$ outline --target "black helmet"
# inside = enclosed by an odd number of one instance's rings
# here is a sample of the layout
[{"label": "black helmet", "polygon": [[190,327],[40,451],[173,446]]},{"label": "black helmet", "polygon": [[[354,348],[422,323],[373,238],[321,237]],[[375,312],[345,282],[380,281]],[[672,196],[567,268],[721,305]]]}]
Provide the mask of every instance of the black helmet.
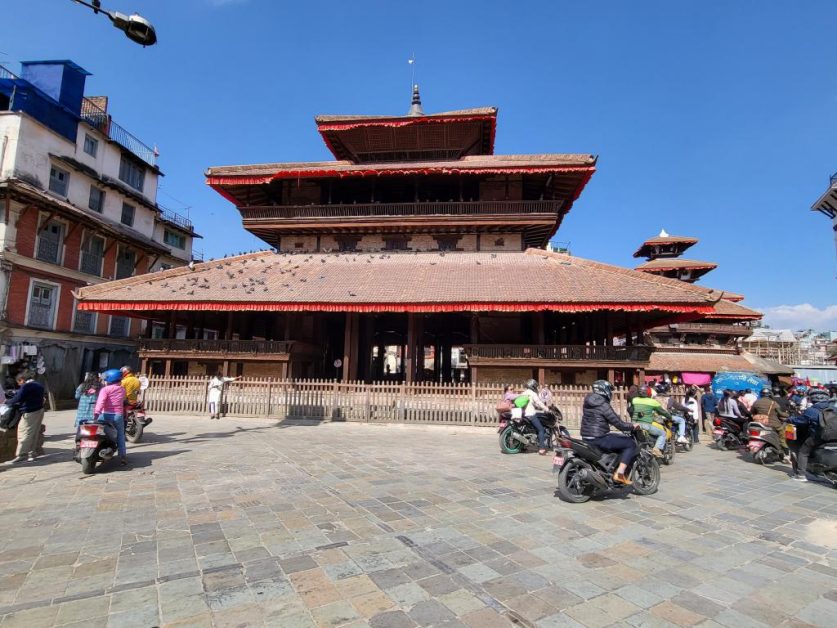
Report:
[{"label": "black helmet", "polygon": [[650,397],[649,387],[645,386],[640,386],[638,389],[637,393],[638,397],[642,398],[646,398]]},{"label": "black helmet", "polygon": [[771,388],[763,387],[760,392],[760,396],[763,397],[770,397],[774,394]]},{"label": "black helmet", "polygon": [[536,379],[529,379],[525,384],[525,388],[537,393],[539,390],[539,385]]},{"label": "black helmet", "polygon": [[655,389],[658,394],[667,394],[671,391],[671,385],[664,381],[663,381],[656,384]]},{"label": "black helmet", "polygon": [[820,388],[812,388],[808,390],[807,396],[811,404],[815,404],[829,400],[829,396],[828,392],[824,389]]},{"label": "black helmet", "polygon": [[592,386],[592,391],[604,397],[609,401],[611,400],[613,390],[613,386],[606,380],[596,380]]}]

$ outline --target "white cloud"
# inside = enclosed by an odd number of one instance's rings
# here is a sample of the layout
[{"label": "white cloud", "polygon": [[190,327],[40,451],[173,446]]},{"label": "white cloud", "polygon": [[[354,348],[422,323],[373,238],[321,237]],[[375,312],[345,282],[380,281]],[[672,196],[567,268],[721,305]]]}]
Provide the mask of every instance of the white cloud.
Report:
[{"label": "white cloud", "polygon": [[759,308],[764,314],[764,322],[774,328],[788,328],[793,330],[812,329],[819,331],[837,330],[837,305],[830,305],[820,309],[808,303],[793,305],[781,305],[773,307]]}]

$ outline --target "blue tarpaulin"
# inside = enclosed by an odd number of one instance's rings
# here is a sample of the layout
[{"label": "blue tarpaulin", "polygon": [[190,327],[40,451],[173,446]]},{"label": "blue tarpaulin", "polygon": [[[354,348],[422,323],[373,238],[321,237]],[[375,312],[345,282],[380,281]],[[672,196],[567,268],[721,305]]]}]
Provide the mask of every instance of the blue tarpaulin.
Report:
[{"label": "blue tarpaulin", "polygon": [[716,397],[720,398],[725,390],[739,391],[749,389],[758,395],[760,390],[765,387],[770,389],[770,383],[768,379],[753,372],[719,372],[713,377],[711,386],[712,390]]}]

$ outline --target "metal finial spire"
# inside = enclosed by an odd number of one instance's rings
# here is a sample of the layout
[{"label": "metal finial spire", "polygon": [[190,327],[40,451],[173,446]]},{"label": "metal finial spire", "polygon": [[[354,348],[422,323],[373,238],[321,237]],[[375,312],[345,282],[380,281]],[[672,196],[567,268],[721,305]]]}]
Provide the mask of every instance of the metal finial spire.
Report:
[{"label": "metal finial spire", "polygon": [[425,115],[422,106],[419,92],[419,88],[418,84],[414,84],[413,87],[411,105],[407,115],[410,116],[421,116]]}]

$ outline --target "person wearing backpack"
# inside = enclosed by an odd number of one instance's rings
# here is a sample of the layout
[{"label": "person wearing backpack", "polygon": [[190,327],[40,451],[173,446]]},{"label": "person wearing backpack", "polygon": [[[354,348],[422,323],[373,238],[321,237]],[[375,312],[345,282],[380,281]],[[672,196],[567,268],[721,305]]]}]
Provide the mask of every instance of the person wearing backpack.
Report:
[{"label": "person wearing backpack", "polygon": [[807,429],[807,437],[800,445],[796,455],[796,466],[794,480],[807,482],[807,464],[809,456],[816,446],[833,438],[837,438],[837,410],[834,403],[830,401],[829,395],[824,389],[816,388],[810,388],[807,395],[809,404],[803,414],[789,419],[793,424]]}]

